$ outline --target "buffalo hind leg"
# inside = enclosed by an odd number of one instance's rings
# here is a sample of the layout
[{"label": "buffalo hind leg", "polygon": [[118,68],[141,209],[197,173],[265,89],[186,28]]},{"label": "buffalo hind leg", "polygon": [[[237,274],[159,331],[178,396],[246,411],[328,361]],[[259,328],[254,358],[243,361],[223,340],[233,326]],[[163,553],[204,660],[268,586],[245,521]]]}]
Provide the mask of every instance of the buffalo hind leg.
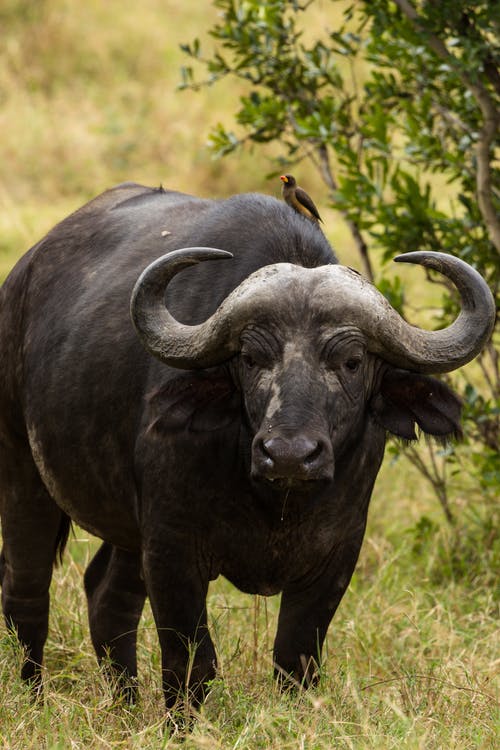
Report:
[{"label": "buffalo hind leg", "polygon": [[62,553],[69,532],[70,520],[57,506],[46,491],[31,456],[20,448],[10,455],[6,450],[0,457],[0,512],[2,525],[3,547],[0,560],[0,582],[2,586],[2,607],[7,627],[16,634],[25,651],[25,658],[21,673],[22,678],[32,686],[36,694],[41,693],[41,667],[43,659],[43,651],[48,632],[49,590],[54,562],[58,552]]},{"label": "buffalo hind leg", "polygon": [[110,675],[117,685],[119,696],[133,704],[137,697],[137,660],[136,649],[138,625],[144,605],[146,594],[145,587],[141,577],[140,555],[103,543],[91,561],[85,573],[84,581],[88,604],[89,627],[93,644],[99,661],[109,666],[111,670]]}]

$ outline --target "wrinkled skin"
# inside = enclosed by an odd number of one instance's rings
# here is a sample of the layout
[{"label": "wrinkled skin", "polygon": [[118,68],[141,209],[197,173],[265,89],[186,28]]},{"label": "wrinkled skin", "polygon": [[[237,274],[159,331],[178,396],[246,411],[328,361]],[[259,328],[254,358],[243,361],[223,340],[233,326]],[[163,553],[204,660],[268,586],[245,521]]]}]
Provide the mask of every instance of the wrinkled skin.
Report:
[{"label": "wrinkled skin", "polygon": [[27,652],[22,677],[38,687],[47,628],[51,572],[56,555],[64,546],[70,518],[104,541],[85,573],[91,635],[98,658],[109,657],[125,689],[134,693],[137,673],[136,632],[146,595],[150,598],[161,646],[166,707],[172,707],[188,686],[194,704],[203,698],[206,682],[215,677],[216,657],[207,626],[206,598],[209,581],[223,574],[244,592],[265,595],[283,592],[273,656],[277,680],[308,685],[315,679],[326,631],[353,573],[364,533],[369,500],[383,454],[387,430],[406,438],[414,435],[414,426],[441,437],[459,432],[459,403],[453,393],[435,379],[395,368],[368,351],[363,332],[349,323],[333,328],[309,308],[307,296],[298,288],[242,330],[240,353],[213,368],[187,371],[172,368],[152,358],[142,347],[130,321],[128,306],[133,285],[144,266],[170,249],[201,243],[232,251],[234,260],[203,264],[182,272],[168,287],[168,306],[179,320],[193,324],[205,320],[238,283],[261,265],[286,260],[309,268],[337,262],[321,231],[280,202],[260,196],[244,196],[216,203],[128,184],[104,194],[59,225],[18,264],[2,288],[0,302],[0,507],[3,536],[1,567],[3,609],[8,626],[15,629]]}]

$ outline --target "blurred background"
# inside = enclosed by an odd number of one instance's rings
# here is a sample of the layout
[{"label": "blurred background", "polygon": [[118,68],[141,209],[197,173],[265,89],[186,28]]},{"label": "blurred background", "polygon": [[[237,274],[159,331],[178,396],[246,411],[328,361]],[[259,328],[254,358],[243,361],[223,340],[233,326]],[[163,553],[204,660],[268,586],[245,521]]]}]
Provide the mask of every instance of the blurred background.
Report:
[{"label": "blurred background", "polygon": [[[281,184],[278,177],[267,179],[270,168],[269,156],[276,153],[276,147],[241,152],[235,159],[214,159],[206,144],[210,130],[216,123],[229,124],[236,106],[238,89],[234,82],[222,81],[214,88],[180,91],[181,68],[187,61],[179,46],[198,36],[210,50],[211,44],[206,32],[218,17],[214,4],[189,0],[143,0],[140,5],[130,0],[86,0],[85,4],[67,0],[1,0],[0,15],[0,280],[4,277],[14,260],[59,220],[87,200],[118,182],[130,180],[153,186],[159,185],[208,197],[224,197],[236,192],[259,191],[279,196]],[[321,205],[321,185],[313,170],[309,170],[304,183],[327,218],[329,211]],[[339,12],[321,3],[313,15],[320,21],[322,13]],[[330,220],[325,226],[331,241],[336,241]]]}]

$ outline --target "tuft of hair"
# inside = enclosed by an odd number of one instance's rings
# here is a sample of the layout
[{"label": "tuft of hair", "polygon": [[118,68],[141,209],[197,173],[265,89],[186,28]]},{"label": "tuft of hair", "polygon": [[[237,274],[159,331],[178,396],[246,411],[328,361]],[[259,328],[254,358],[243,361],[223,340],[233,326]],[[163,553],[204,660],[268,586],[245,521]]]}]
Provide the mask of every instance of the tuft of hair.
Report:
[{"label": "tuft of hair", "polygon": [[57,568],[58,564],[62,564],[64,553],[70,533],[72,529],[72,525],[70,517],[66,514],[62,513],[60,525],[56,537],[54,551],[54,564]]}]

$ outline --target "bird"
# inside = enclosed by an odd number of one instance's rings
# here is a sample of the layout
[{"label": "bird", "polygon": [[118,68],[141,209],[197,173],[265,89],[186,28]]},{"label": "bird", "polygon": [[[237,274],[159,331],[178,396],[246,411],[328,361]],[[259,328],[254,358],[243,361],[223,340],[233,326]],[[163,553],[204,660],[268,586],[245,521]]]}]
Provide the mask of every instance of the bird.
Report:
[{"label": "bird", "polygon": [[317,208],[311,198],[303,189],[298,186],[294,177],[289,174],[279,176],[282,183],[282,195],[286,203],[290,206],[297,212],[305,216],[309,219],[317,223],[322,221]]}]

